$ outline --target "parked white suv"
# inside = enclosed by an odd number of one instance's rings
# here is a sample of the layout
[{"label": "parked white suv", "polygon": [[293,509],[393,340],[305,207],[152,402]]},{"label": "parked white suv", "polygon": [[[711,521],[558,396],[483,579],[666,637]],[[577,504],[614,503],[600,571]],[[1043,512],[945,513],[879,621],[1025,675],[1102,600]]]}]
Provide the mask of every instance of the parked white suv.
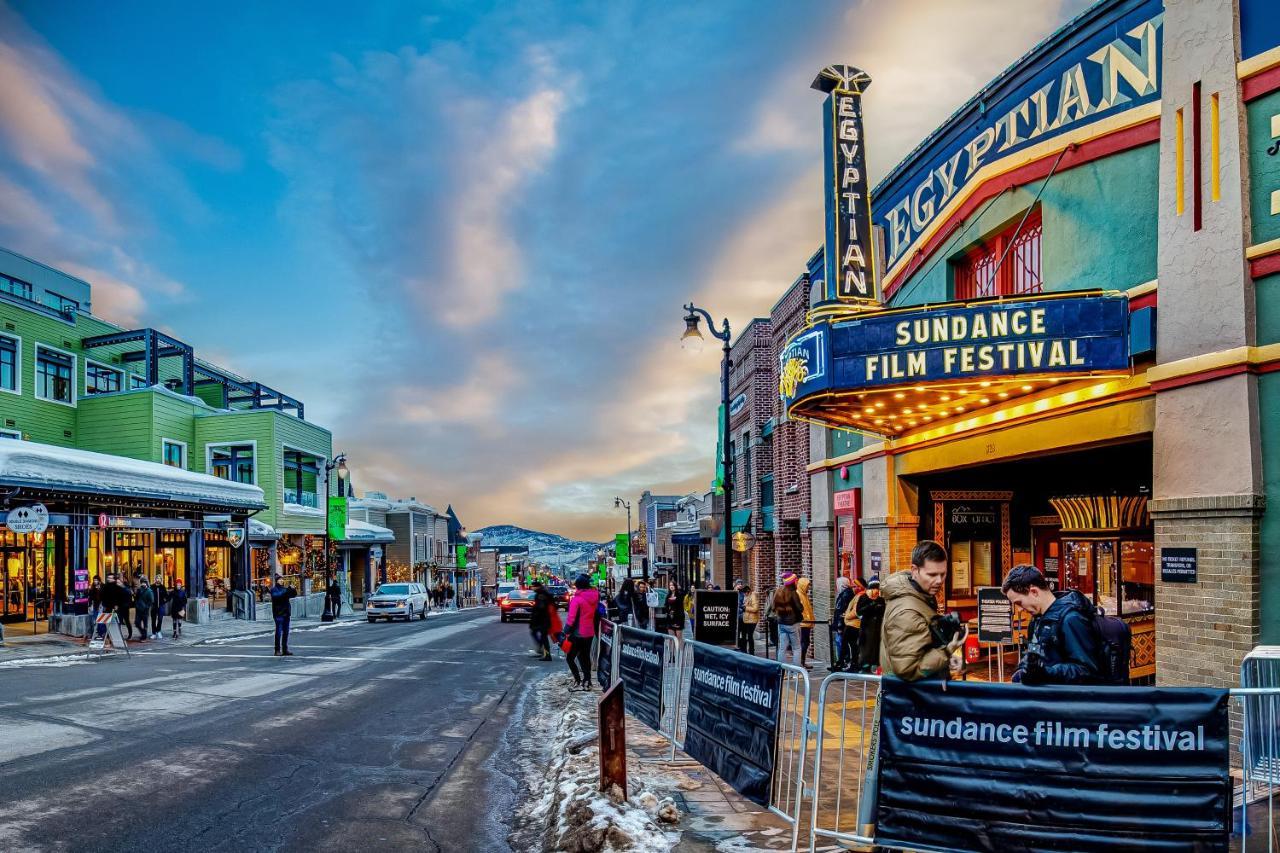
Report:
[{"label": "parked white suv", "polygon": [[367,620],[373,622],[380,618],[390,620],[394,618],[403,618],[409,622],[415,615],[425,620],[428,608],[428,595],[425,586],[419,583],[401,583],[382,583],[369,598],[366,607]]}]

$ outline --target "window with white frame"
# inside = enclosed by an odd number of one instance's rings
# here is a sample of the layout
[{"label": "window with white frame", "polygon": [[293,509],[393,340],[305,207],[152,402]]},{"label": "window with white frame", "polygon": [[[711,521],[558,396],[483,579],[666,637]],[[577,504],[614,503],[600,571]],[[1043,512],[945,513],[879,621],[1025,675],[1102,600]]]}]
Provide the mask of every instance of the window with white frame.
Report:
[{"label": "window with white frame", "polygon": [[162,463],[172,467],[183,469],[187,468],[187,445],[183,442],[166,439],[162,439]]},{"label": "window with white frame", "polygon": [[21,346],[20,338],[0,334],[0,390],[8,391],[17,393],[20,389],[19,384],[20,371],[19,367],[20,361],[19,357]]},{"label": "window with white frame", "polygon": [[129,388],[132,390],[140,389],[148,387],[146,379],[143,377],[131,374],[129,376]]},{"label": "window with white frame", "polygon": [[85,396],[91,395],[118,392],[122,389],[123,372],[119,370],[96,362],[86,361],[85,366]]},{"label": "window with white frame", "polygon": [[255,464],[256,450],[252,444],[239,444],[213,446],[209,448],[210,473],[214,476],[235,482],[251,484],[255,483]]},{"label": "window with white frame", "polygon": [[71,405],[75,404],[75,394],[74,381],[76,356],[37,344],[36,348],[35,395],[38,399]]}]

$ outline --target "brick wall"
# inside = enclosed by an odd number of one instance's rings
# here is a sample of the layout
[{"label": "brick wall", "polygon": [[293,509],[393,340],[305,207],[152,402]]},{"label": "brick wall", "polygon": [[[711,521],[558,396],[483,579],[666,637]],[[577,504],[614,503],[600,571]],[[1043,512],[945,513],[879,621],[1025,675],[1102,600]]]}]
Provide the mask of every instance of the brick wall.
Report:
[{"label": "brick wall", "polygon": [[1159,685],[1228,687],[1237,685],[1241,660],[1259,642],[1261,621],[1259,581],[1260,559],[1259,519],[1266,502],[1260,494],[1152,500],[1149,505],[1154,522],[1156,551],[1169,546],[1197,548],[1197,583],[1162,583],[1158,563],[1156,570],[1156,678]]},{"label": "brick wall", "polygon": [[[741,410],[730,418],[730,429],[739,457],[737,478],[732,484],[735,510],[751,510],[749,530],[755,537],[755,546],[747,553],[734,553],[734,575],[758,590],[769,581],[774,565],[774,544],[772,532],[765,530],[761,501],[762,479],[773,472],[772,438],[762,438],[765,425],[774,415],[774,399],[776,395],[776,372],[774,368],[772,324],[768,318],[754,319],[733,344],[730,351],[733,367],[730,377],[730,400],[744,394],[747,400]],[[743,433],[750,430],[750,468],[745,470],[741,462]]]},{"label": "brick wall", "polygon": [[[773,440],[773,459],[777,529],[775,551],[775,573],[766,586],[776,585],[777,576],[784,570],[799,568],[812,578],[812,544],[807,530],[801,530],[800,520],[808,517],[810,506],[810,484],[807,469],[809,458],[809,425],[803,422],[788,420],[782,408],[775,382],[770,391],[770,399],[777,425]],[[773,308],[770,317],[773,333],[771,363],[777,365],[779,356],[787,341],[803,328],[809,307],[810,279],[802,275],[784,294]]]}]

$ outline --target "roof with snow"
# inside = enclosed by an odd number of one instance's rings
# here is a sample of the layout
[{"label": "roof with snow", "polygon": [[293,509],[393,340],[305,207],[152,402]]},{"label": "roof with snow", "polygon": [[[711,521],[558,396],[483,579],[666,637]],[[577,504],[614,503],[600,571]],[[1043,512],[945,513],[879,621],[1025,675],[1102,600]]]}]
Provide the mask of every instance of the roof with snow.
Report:
[{"label": "roof with snow", "polygon": [[259,540],[279,540],[280,534],[271,526],[254,518],[250,518],[248,524],[249,538]]},{"label": "roof with snow", "polygon": [[358,542],[379,543],[389,543],[395,541],[394,533],[390,529],[359,520],[348,520],[345,531],[345,537],[342,541],[346,543]]},{"label": "roof with snow", "polygon": [[157,463],[117,456],[14,439],[0,440],[0,485],[5,486],[204,505],[223,508],[265,509],[264,492],[256,485],[238,483]]}]

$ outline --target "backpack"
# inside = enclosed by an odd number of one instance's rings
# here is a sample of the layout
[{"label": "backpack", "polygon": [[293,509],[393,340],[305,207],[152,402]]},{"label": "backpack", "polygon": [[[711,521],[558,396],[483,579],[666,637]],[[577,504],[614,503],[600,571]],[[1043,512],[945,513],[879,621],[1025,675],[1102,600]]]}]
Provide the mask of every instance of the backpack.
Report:
[{"label": "backpack", "polygon": [[864,593],[858,593],[850,602],[843,616],[843,624],[848,627],[861,628],[861,618],[858,616],[856,608]]},{"label": "backpack", "polygon": [[1095,628],[1099,636],[1102,654],[1099,663],[1099,676],[1101,683],[1109,685],[1128,685],[1132,637],[1130,626],[1119,617],[1106,615],[1100,611],[1094,618]]}]

